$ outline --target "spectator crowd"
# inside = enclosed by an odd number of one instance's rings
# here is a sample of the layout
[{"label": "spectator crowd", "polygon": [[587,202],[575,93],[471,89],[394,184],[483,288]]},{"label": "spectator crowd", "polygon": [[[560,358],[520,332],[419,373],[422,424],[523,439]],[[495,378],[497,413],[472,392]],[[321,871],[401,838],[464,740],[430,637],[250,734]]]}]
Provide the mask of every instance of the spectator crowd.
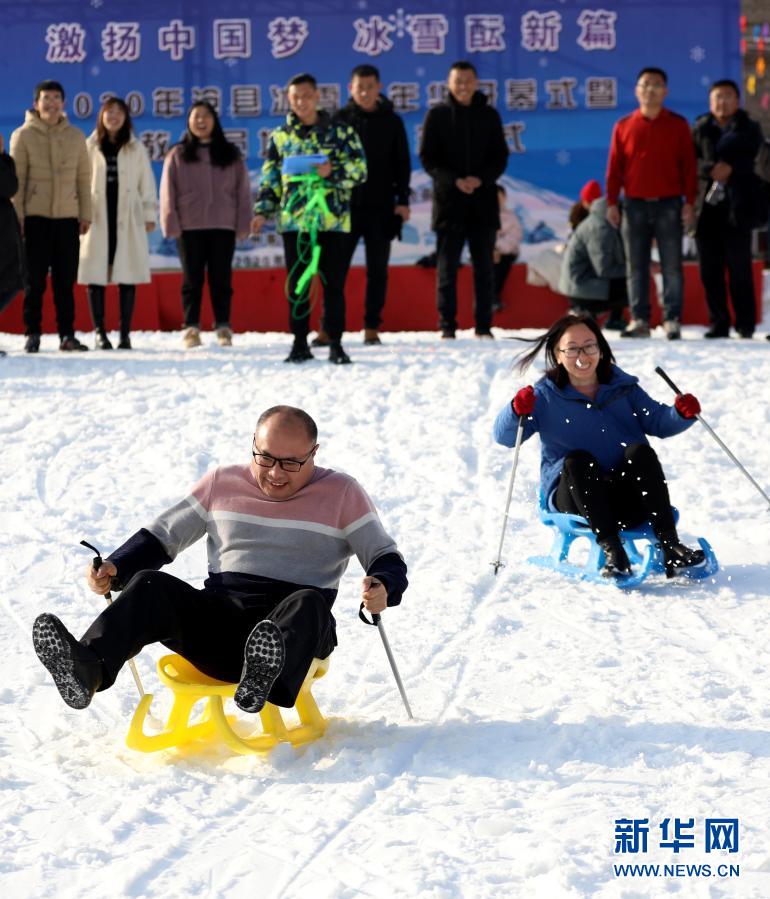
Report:
[{"label": "spectator crowd", "polygon": [[[358,242],[365,243],[366,277],[363,331],[365,345],[379,345],[391,245],[410,216],[410,154],[403,122],[383,93],[378,69],[360,64],[351,73],[349,102],[333,116],[321,108],[317,80],[306,72],[287,83],[288,116],[271,134],[256,199],[252,199],[247,168],[238,148],[226,138],[214,106],[198,101],[189,109],[185,134],[165,157],[159,195],[145,149],[135,136],[128,107],[119,97],[107,97],[88,138],[66,118],[64,86],[54,80],[38,83],[23,125],[13,131],[8,154],[0,136],[0,311],[22,290],[26,353],[39,351],[43,297],[50,272],[61,351],[85,351],[74,331],[74,283],[87,285],[96,349],[113,349],[105,324],[106,287],[117,284],[120,315],[119,349],[128,349],[137,285],[150,281],[148,235],[159,221],[164,237],[176,239],[183,275],[181,295],[185,348],[200,346],[202,288],[207,277],[218,343],[231,345],[232,264],[236,241],[258,233],[273,218],[284,248],[288,321],[293,340],[286,362],[301,363],[313,358],[313,348],[327,347],[331,364],[351,363],[343,345],[346,279]],[[609,148],[605,191],[596,179],[585,185],[571,217],[572,230],[563,256],[559,286],[577,312],[606,317],[603,326],[635,339],[650,337],[650,275],[654,251],[661,263],[663,331],[670,341],[681,337],[684,235],[694,237],[710,323],[705,338],[727,338],[732,324],[740,338],[753,337],[757,306],[752,275],[752,231],[768,222],[770,151],[759,126],[740,106],[740,87],[730,79],[717,80],[708,91],[709,110],[692,124],[666,106],[668,80],[664,69],[646,66],[636,78],[637,109],[614,124]],[[457,273],[465,245],[473,267],[475,336],[492,340],[492,316],[502,308],[504,282],[519,251],[522,230],[499,181],[507,167],[508,149],[500,117],[481,90],[474,64],[460,60],[449,67],[447,100],[429,109],[422,128],[418,158],[433,184],[431,225],[436,239],[436,306],[441,339],[454,340],[457,327]],[[309,312],[319,285],[324,285],[320,332],[309,342]]]}]

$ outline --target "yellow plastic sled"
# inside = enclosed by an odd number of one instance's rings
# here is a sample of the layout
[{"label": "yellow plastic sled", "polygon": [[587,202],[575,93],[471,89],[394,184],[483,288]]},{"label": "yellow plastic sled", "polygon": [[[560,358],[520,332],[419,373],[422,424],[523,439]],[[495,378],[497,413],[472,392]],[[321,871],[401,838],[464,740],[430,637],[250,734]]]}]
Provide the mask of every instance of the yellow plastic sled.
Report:
[{"label": "yellow plastic sled", "polygon": [[[140,752],[152,752],[188,744],[193,741],[219,739],[237,753],[246,754],[266,752],[282,741],[297,745],[313,741],[324,734],[327,724],[311,693],[313,682],[327,673],[330,658],[313,660],[298,694],[295,707],[300,719],[299,724],[287,727],[277,706],[268,702],[259,714],[262,730],[247,737],[240,736],[231,726],[238,718],[225,715],[223,701],[234,696],[237,685],[220,681],[203,674],[183,657],[173,654],[161,657],[157,666],[160,680],[174,692],[174,701],[164,728],[160,733],[147,735],[144,731],[143,726],[153,698],[152,694],[146,694],[141,700],[134,714],[126,740],[127,747]],[[190,714],[195,704],[202,700],[207,700],[201,717],[194,723],[190,723]]]}]

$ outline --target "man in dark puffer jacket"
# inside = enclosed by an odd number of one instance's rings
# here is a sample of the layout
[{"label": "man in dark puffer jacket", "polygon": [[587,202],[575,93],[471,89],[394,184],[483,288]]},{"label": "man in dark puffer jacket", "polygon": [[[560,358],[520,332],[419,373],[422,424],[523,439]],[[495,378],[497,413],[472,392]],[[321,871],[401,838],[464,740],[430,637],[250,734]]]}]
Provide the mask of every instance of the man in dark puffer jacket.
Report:
[{"label": "man in dark puffer jacket", "polygon": [[738,84],[726,79],[713,83],[709,93],[710,112],[699,117],[692,128],[698,167],[699,188],[695,206],[696,232],[701,277],[706,295],[711,326],[705,333],[706,338],[728,337],[730,327],[725,272],[729,274],[730,296],[735,314],[735,326],[740,337],[750,338],[754,333],[756,311],[751,256],[752,229],[767,221],[767,209],[754,168],[757,154],[763,139],[761,127],[741,109]]},{"label": "man in dark puffer jacket", "polygon": [[476,70],[470,62],[460,61],[452,65],[448,78],[448,101],[429,109],[424,122],[420,152],[421,163],[434,182],[432,226],[437,239],[437,301],[442,338],[454,338],[456,327],[456,274],[463,246],[468,241],[474,272],[476,336],[489,338],[494,290],[493,255],[496,232],[500,227],[496,182],[505,170],[508,152],[500,116],[479,90]]},{"label": "man in dark puffer jacket", "polygon": [[353,128],[360,137],[367,160],[367,181],[353,189],[351,204],[351,232],[347,241],[348,267],[360,239],[365,242],[367,278],[365,299],[364,342],[369,345],[380,344],[378,332],[386,296],[391,240],[400,234],[401,227],[409,218],[409,206],[411,166],[409,148],[403,121],[394,111],[392,103],[380,94],[382,86],[378,69],[368,63],[354,67],[351,75],[350,92],[351,98],[345,107],[338,112],[336,118]]}]

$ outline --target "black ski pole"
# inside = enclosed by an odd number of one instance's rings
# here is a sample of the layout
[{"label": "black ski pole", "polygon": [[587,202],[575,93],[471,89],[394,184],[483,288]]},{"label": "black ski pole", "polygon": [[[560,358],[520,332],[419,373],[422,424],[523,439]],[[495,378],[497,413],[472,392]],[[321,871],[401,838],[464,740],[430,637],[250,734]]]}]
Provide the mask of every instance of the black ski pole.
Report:
[{"label": "black ski pole", "polygon": [[[699,413],[696,417],[714,439],[717,443],[762,496],[770,509],[770,498],[756,481],[703,418]],[[680,395],[683,393],[660,366],[655,368],[656,373],[663,378],[676,394]]]},{"label": "black ski pole", "polygon": [[[137,668],[133,659],[130,659],[128,663],[141,699],[144,697],[145,693]],[[92,562],[94,573],[102,566],[103,560],[98,549],[93,546],[84,540],[80,540],[81,545],[91,550],[96,554]],[[108,605],[112,604],[112,596],[110,590],[104,596]]]},{"label": "black ski pole", "polygon": [[409,719],[413,720],[413,716],[397,666],[380,615],[376,613],[372,613],[372,621],[367,620],[363,611],[364,607],[362,602],[359,611],[359,617],[365,624],[372,625],[377,627],[388,659]]}]

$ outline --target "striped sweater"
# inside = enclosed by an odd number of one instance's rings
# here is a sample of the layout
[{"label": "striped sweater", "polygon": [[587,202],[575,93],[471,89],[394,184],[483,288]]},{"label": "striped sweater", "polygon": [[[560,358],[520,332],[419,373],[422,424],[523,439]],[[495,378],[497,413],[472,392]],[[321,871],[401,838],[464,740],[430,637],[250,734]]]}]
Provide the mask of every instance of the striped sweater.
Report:
[{"label": "striped sweater", "polygon": [[388,589],[388,605],[397,605],[406,586],[406,567],[393,539],[384,530],[371,499],[353,477],[317,466],[309,483],[284,501],[267,497],[258,486],[249,464],[218,467],[206,473],[187,496],[162,514],[149,527],[138,532],[108,558],[118,567],[118,582],[123,585],[141,568],[158,568],[205,535],[207,543],[209,577],[205,586],[243,594],[251,583],[275,583],[317,587],[333,602],[341,578],[353,554],[367,573],[379,577]]}]

